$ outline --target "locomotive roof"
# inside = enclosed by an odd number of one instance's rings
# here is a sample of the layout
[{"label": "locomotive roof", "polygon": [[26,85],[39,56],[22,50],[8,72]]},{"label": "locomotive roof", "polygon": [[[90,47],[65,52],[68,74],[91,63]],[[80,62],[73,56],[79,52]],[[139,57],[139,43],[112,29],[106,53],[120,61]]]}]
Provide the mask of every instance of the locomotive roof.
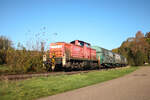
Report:
[{"label": "locomotive roof", "polygon": [[[91,44],[80,40],[78,40],[80,42],[85,43],[89,45]],[[75,40],[69,43],[74,43],[76,40]]]}]

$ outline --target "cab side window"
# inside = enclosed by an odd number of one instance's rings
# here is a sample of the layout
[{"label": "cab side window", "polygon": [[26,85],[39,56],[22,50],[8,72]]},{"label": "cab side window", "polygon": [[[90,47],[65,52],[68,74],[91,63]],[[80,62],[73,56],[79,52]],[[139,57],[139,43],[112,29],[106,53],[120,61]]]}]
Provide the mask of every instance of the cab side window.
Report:
[{"label": "cab side window", "polygon": [[80,42],[80,46],[84,46],[84,43],[82,42]]}]

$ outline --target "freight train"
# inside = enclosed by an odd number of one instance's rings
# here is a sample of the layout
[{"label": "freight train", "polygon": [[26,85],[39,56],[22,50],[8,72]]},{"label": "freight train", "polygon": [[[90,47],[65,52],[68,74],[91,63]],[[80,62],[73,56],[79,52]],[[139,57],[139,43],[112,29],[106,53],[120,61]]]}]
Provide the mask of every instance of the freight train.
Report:
[{"label": "freight train", "polygon": [[126,66],[127,65],[127,61],[126,58],[121,55],[112,52],[106,49],[102,48],[98,46],[92,46],[88,43],[83,41],[77,40],[76,40],[69,43],[61,42],[52,43],[50,44],[50,48],[48,57],[44,56],[43,55],[43,60],[45,65],[48,69],[49,70],[55,70],[59,69],[68,70],[79,70],[94,69],[98,69],[102,68],[107,67],[107,68],[112,67]]}]

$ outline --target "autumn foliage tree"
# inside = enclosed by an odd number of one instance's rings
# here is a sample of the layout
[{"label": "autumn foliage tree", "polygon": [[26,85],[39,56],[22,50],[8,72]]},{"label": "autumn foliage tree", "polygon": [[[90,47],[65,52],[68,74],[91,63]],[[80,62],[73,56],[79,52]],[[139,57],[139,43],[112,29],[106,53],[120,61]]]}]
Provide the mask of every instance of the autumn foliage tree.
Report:
[{"label": "autumn foliage tree", "polygon": [[[147,32],[145,36],[146,40],[149,45],[150,46],[150,32]],[[147,49],[148,62],[150,63],[150,47]]]},{"label": "autumn foliage tree", "polygon": [[122,43],[122,45],[118,48],[119,49],[114,51],[118,51],[118,53],[123,55],[124,56],[128,59],[128,63],[131,65],[136,65],[136,66],[144,64],[144,63],[149,61],[150,57],[150,43],[149,41],[150,37],[150,33],[147,33],[144,37],[144,34],[140,31],[137,32],[135,37],[131,37],[127,39],[127,40]]}]

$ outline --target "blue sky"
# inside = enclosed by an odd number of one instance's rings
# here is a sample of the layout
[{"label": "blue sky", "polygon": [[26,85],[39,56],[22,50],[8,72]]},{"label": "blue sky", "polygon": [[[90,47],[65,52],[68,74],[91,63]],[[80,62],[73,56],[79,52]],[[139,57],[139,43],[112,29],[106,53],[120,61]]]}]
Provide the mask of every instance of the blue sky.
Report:
[{"label": "blue sky", "polygon": [[129,37],[133,37],[138,30],[141,30],[144,34],[150,31],[150,0],[0,0],[0,34],[9,37],[13,41],[15,46],[19,42],[24,44],[28,41],[34,41],[35,37],[38,33],[43,35],[38,35],[44,39],[45,39],[47,43],[62,41],[67,42],[78,39],[91,43],[93,45],[97,45],[111,50],[111,49],[119,47],[123,41]]}]

